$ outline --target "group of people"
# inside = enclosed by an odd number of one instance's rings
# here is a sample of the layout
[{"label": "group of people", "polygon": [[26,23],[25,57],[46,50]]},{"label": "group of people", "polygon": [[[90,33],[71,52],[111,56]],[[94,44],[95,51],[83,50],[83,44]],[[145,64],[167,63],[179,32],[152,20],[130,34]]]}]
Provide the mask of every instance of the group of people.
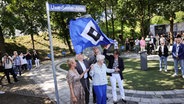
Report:
[{"label": "group of people", "polygon": [[160,42],[160,40],[156,40],[156,38],[155,37],[151,35],[150,37],[149,34],[146,38],[142,37],[140,41],[138,38],[136,38],[135,43],[135,50],[137,54],[139,52],[139,50],[142,51],[148,50],[147,51],[148,54],[152,54],[152,52],[156,49],[157,45],[156,47],[156,41]]},{"label": "group of people", "polygon": [[[119,57],[119,54],[118,49],[114,49],[113,55],[111,55],[107,54],[110,45],[106,45],[108,46],[104,46],[103,54],[101,54],[98,48],[99,47],[93,47],[93,49],[94,55],[88,58],[84,58],[84,56],[82,53],[76,55],[76,59],[72,58],[68,60],[69,71],[67,75],[67,80],[70,87],[71,101],[72,104],[88,104],[89,102],[90,88],[90,80],[91,78],[92,82],[93,102],[97,102],[97,104],[106,104],[106,100],[108,99],[106,94],[107,84],[107,77],[105,76],[109,75],[110,77],[110,81],[112,88],[113,102],[116,104],[118,100],[116,89],[116,86],[117,82],[120,90],[121,100],[121,101],[126,102],[125,98],[125,94],[123,86],[123,75],[122,73],[124,69],[124,64],[123,59]],[[174,61],[174,69],[175,73],[171,76],[178,76],[178,67],[181,67],[182,76],[184,79],[184,45],[183,40],[181,34],[179,34],[175,37],[175,41],[172,47],[172,54]],[[164,70],[166,73],[167,71],[167,57],[169,56],[169,52],[167,44],[164,38],[160,37],[158,46],[158,54],[160,58],[159,63],[160,61],[159,70],[160,71]],[[140,41],[137,38],[135,41],[135,45],[140,45],[141,52],[145,50],[146,42],[143,37]],[[108,60],[108,65],[105,64],[104,59]],[[149,40],[151,41],[155,44],[154,40]],[[143,40],[144,42],[141,41]]]},{"label": "group of people", "polygon": [[11,56],[7,53],[6,52],[2,58],[1,62],[0,63],[2,69],[3,67],[3,70],[7,79],[9,84],[13,84],[12,83],[10,79],[10,75],[9,77],[10,73],[13,77],[15,82],[17,82],[18,81],[17,76],[17,75],[21,76],[22,72],[22,70],[31,70],[32,68],[32,57],[35,63],[36,67],[39,67],[40,63],[39,62],[39,58],[37,53],[34,49],[33,52],[33,54],[31,54],[28,50],[26,54],[20,53],[19,55],[17,51],[14,51],[12,56]]},{"label": "group of people", "polygon": [[[70,58],[67,62],[69,69],[67,76],[66,75],[67,80],[70,90],[71,104],[88,104],[89,102],[90,88],[90,78],[92,81],[92,88],[93,98],[93,102],[99,104],[106,104],[106,100],[108,99],[106,91],[107,89],[107,75],[109,75],[112,88],[112,92],[114,104],[117,104],[118,99],[116,91],[116,84],[117,82],[120,90],[121,100],[122,101],[126,104],[125,95],[125,94],[123,86],[123,76],[122,71],[124,70],[124,66],[123,59],[119,57],[119,53],[118,50],[114,50],[114,51],[113,55],[108,55],[107,53],[108,49],[110,46],[110,44],[106,46],[105,45],[104,50],[102,55],[98,47],[93,47],[93,49],[94,55],[91,56],[87,58],[84,58],[84,55],[81,53],[76,55],[76,61],[74,58]],[[108,63],[108,65],[105,64],[104,59],[107,59]]]},{"label": "group of people", "polygon": [[[178,67],[181,67],[182,77],[183,79],[184,77],[184,42],[183,42],[181,34],[179,34],[175,37],[174,41],[175,41],[172,47],[172,56],[174,60],[174,72],[176,72],[172,75],[173,77],[178,76]],[[159,71],[163,71],[161,70],[164,68],[165,72],[167,72],[167,58],[169,54],[168,53],[168,48],[166,44],[165,45],[165,41],[161,41],[161,45],[159,47],[160,64],[160,68]],[[163,66],[162,68],[162,64],[164,64],[164,67]]]},{"label": "group of people", "polygon": [[161,45],[161,41],[163,40],[167,46],[168,44],[169,46],[168,38],[163,35],[165,34],[158,35],[157,33],[156,36],[150,35],[145,36],[147,37],[141,37],[140,41],[139,38],[136,38],[134,41],[131,37],[130,39],[126,38],[125,43],[126,51],[129,52],[130,50],[134,50],[137,54],[139,51],[144,51],[146,50],[148,54],[151,54],[158,49],[159,45]]}]

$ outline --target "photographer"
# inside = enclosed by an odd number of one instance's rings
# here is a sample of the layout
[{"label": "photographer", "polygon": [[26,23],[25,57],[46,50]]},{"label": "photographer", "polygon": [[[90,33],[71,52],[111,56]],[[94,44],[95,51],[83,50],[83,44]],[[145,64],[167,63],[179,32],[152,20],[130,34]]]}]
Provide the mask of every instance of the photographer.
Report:
[{"label": "photographer", "polygon": [[5,53],[4,57],[2,59],[2,63],[4,67],[4,72],[7,78],[9,84],[11,84],[9,73],[11,73],[13,76],[15,82],[19,81],[18,80],[16,77],[16,75],[14,71],[13,70],[13,66],[12,62],[13,62],[10,56],[6,53]]}]

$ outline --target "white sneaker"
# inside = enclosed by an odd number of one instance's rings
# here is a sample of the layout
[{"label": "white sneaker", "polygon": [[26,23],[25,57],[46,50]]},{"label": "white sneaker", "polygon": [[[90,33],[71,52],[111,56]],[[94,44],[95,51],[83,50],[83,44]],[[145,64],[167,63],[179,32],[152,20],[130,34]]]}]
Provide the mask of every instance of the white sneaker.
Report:
[{"label": "white sneaker", "polygon": [[165,72],[167,72],[167,69],[165,69]]},{"label": "white sneaker", "polygon": [[175,72],[172,76],[174,77],[178,76]]},{"label": "white sneaker", "polygon": [[0,94],[4,94],[5,92],[4,91],[0,91]]},{"label": "white sneaker", "polygon": [[159,71],[162,71],[161,67]]},{"label": "white sneaker", "polygon": [[182,78],[184,78],[184,75],[182,75]]}]

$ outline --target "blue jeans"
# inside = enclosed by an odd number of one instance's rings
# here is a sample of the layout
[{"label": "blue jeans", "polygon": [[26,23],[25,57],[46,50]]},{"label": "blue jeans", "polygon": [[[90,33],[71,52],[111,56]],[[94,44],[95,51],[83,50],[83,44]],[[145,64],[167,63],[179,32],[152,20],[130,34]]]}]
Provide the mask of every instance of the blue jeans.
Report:
[{"label": "blue jeans", "polygon": [[182,75],[184,75],[184,59],[174,59],[174,69],[176,74],[178,74],[178,64],[180,63]]},{"label": "blue jeans", "polygon": [[106,93],[107,85],[101,85],[97,86],[93,86],[94,90],[96,96],[97,104],[106,104]]},{"label": "blue jeans", "polygon": [[140,46],[139,45],[135,45],[135,52],[138,53],[139,52],[139,48]]},{"label": "blue jeans", "polygon": [[27,69],[30,70],[32,69],[32,60],[30,59],[31,60],[27,60]]},{"label": "blue jeans", "polygon": [[160,69],[162,69],[162,65],[164,62],[164,69],[167,70],[167,57],[163,56],[161,56],[159,62],[160,60]]},{"label": "blue jeans", "polygon": [[21,65],[14,65],[14,71],[17,76],[18,72],[21,77]]}]

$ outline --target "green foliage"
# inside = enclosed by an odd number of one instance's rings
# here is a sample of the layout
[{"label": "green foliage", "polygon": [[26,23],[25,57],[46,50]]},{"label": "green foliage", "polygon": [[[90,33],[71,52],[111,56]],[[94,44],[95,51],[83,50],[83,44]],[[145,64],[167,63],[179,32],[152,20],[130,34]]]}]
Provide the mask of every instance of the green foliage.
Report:
[{"label": "green foliage", "polygon": [[180,11],[175,13],[176,14],[176,18],[174,22],[177,23],[184,22],[184,12],[183,11]]},{"label": "green foliage", "polygon": [[0,2],[0,24],[2,29],[2,33],[5,35],[14,35],[15,26],[18,20],[18,18],[16,18],[16,16],[9,10],[8,5],[6,1],[7,0],[3,1],[5,0],[1,1]]},{"label": "green foliage", "polygon": [[16,14],[14,15],[22,21],[17,21],[17,24],[15,28],[20,30],[26,34],[39,34],[37,33],[41,30],[45,30],[46,26],[46,22],[44,14],[46,13],[45,10],[45,0],[37,0],[33,1],[25,0],[13,0],[12,2],[7,5],[8,10],[14,14]]},{"label": "green foliage", "polygon": [[164,16],[168,21],[172,16],[172,18],[176,18],[175,13],[175,12],[182,11],[184,10],[184,5],[183,7],[184,3],[182,0],[160,0],[162,1],[158,1],[157,10],[157,12],[154,12],[161,16]]},{"label": "green foliage", "polygon": [[[31,50],[32,53],[32,46],[31,48],[32,44],[31,46],[32,43],[30,43],[31,39],[28,35],[24,36],[14,37],[14,39],[10,38],[11,39],[5,39],[5,41],[6,45],[5,43],[6,52],[10,54],[13,54],[13,50],[14,52],[15,50],[19,52],[19,53],[21,52],[26,53],[26,50]],[[50,53],[50,45],[47,33],[42,33],[44,34],[36,35],[35,34],[34,40],[35,44],[35,48],[38,52],[41,59],[46,59],[48,54]],[[66,52],[68,55],[69,53],[68,47],[64,44],[63,43],[63,42],[57,35],[53,34],[53,44],[54,56],[57,58],[62,56],[61,52],[64,48]]]},{"label": "green foliage", "polygon": [[[61,1],[55,0],[49,0],[48,3],[77,4],[86,5],[87,11],[86,13],[50,12],[51,21],[51,25],[53,32],[60,36],[63,41],[69,48],[71,52],[70,40],[68,28],[68,23],[70,19],[75,18],[81,16],[85,14],[91,14],[95,20],[99,20],[102,14],[106,10],[110,11],[107,16],[110,19],[106,22],[99,21],[100,26],[105,34],[109,35],[112,39],[113,37],[117,38],[119,34],[123,34],[123,40],[127,37],[135,37],[143,35],[147,35],[149,31],[149,27],[150,23],[153,24],[157,24],[168,23],[170,17],[176,18],[174,22],[180,22],[184,21],[183,16],[184,6],[184,2],[181,0],[89,0],[59,0]],[[1,0],[0,3],[0,20],[3,34],[10,35],[14,35],[14,30],[18,28],[22,32],[29,35],[32,34],[38,34],[39,31],[43,31],[47,30],[46,11],[45,4],[46,0]],[[114,18],[112,20],[112,13]],[[158,17],[158,16],[162,16],[164,18]],[[154,16],[155,14],[158,15]]]},{"label": "green foliage", "polygon": [[68,65],[66,64],[62,64],[61,63],[60,68],[65,70],[68,71],[69,69]]},{"label": "green foliage", "polygon": [[[152,17],[151,22],[151,24],[169,24],[169,20],[165,19],[165,17],[163,16],[154,15],[156,16]],[[174,20],[175,24],[176,23],[184,22],[184,12],[182,11],[178,11],[180,12],[175,12],[176,16],[176,18]]]},{"label": "green foliage", "polygon": [[169,21],[164,19],[164,17],[162,16],[154,16],[151,20],[151,24],[169,24]]}]

